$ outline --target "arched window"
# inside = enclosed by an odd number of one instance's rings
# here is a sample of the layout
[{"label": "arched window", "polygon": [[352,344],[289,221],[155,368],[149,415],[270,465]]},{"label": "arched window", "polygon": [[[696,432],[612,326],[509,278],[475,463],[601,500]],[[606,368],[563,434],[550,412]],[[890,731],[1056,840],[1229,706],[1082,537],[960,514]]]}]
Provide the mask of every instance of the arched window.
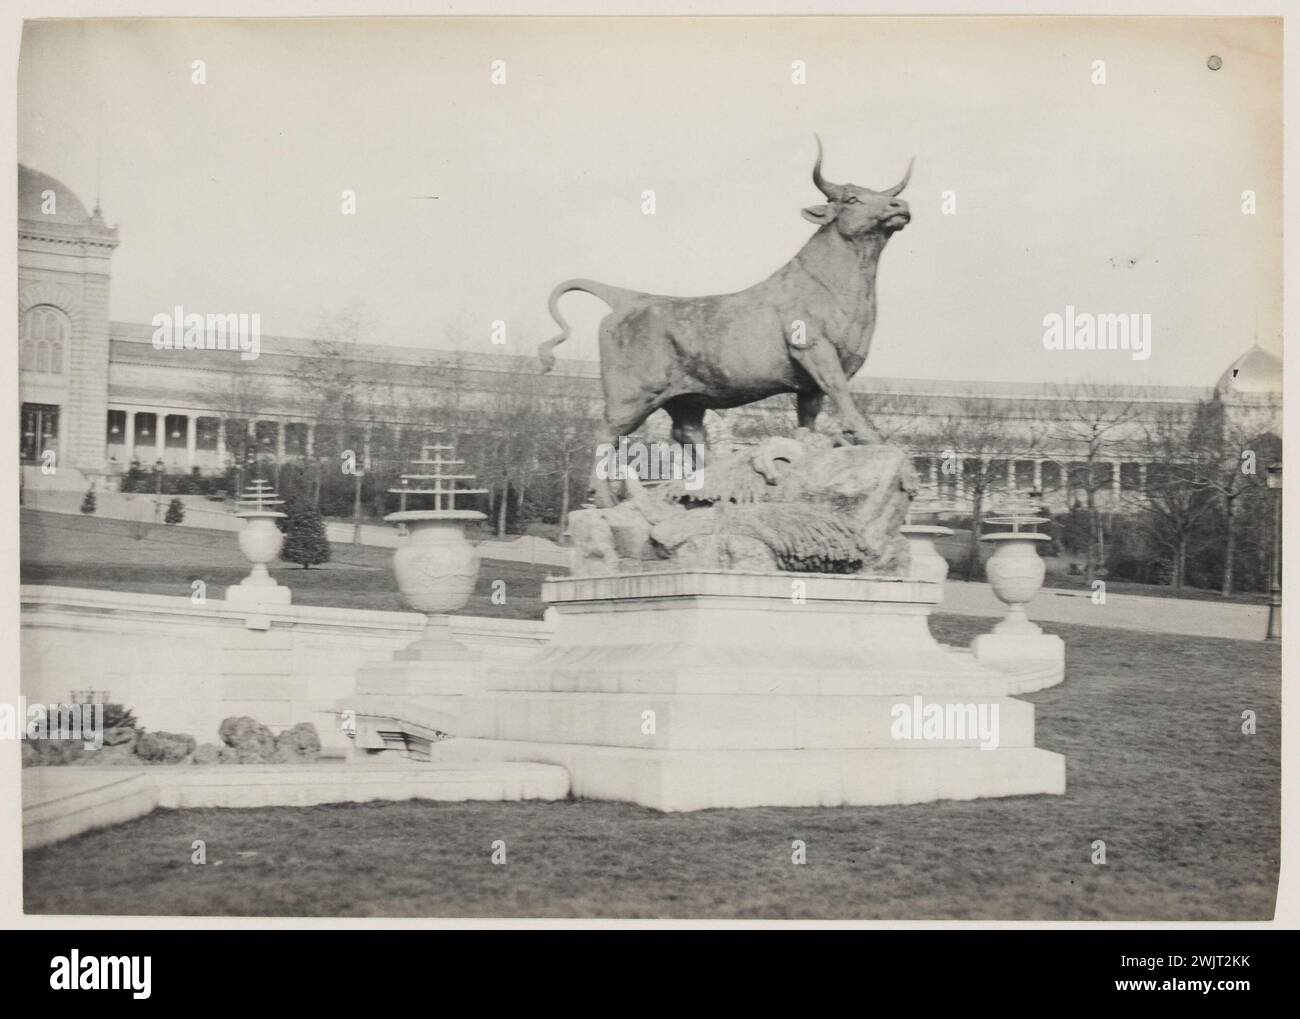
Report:
[{"label": "arched window", "polygon": [[57,308],[47,305],[39,305],[28,310],[24,316],[20,352],[20,369],[28,371],[56,374],[61,374],[63,370],[64,351],[70,335],[70,325],[67,316]]}]

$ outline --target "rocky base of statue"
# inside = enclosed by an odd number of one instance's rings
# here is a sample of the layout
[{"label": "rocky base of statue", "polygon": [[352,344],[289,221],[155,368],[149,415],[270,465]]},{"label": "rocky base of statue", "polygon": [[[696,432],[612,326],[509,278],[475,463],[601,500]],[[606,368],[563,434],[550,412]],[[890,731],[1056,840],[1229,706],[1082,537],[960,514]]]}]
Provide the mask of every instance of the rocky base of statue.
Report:
[{"label": "rocky base of statue", "polygon": [[887,445],[835,446],[827,436],[801,429],[795,438],[771,437],[747,449],[715,455],[690,475],[648,487],[633,476],[611,482],[622,500],[610,508],[578,510],[569,516],[575,550],[572,574],[582,576],[674,569],[906,576],[909,562],[909,542],[899,533],[917,484],[910,459],[903,450]]}]

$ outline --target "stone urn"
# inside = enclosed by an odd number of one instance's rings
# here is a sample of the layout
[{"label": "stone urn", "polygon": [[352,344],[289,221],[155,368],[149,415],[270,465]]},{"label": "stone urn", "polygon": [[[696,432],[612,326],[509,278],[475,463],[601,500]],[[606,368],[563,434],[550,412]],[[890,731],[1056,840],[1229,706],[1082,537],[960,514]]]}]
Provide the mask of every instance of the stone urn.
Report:
[{"label": "stone urn", "polygon": [[1028,619],[1024,606],[1034,598],[1042,586],[1047,566],[1037,551],[1039,543],[1051,540],[1049,535],[1028,531],[1013,531],[984,535],[979,540],[992,543],[996,548],[986,565],[986,573],[994,593],[1008,608],[1005,618],[994,627],[993,633],[1011,635],[1038,635],[1042,630]]},{"label": "stone urn", "polygon": [[483,513],[467,510],[411,510],[386,515],[385,521],[406,526],[408,536],[395,552],[393,563],[399,591],[405,605],[428,616],[424,635],[397,657],[443,657],[446,651],[464,651],[451,635],[449,615],[466,604],[478,580],[480,559],[477,549],[466,539],[464,524],[487,519]]},{"label": "stone urn", "polygon": [[949,568],[947,561],[937,550],[934,543],[936,538],[953,534],[953,529],[937,525],[905,524],[899,530],[908,543],[910,558],[909,579],[934,582],[940,584],[940,601],[942,601],[942,586],[947,576]]},{"label": "stone urn", "polygon": [[227,589],[226,600],[241,602],[288,603],[291,599],[290,589],[277,583],[269,573],[266,565],[276,560],[283,546],[284,536],[277,526],[276,521],[285,517],[284,513],[268,509],[253,509],[239,512],[235,515],[245,520],[245,524],[237,536],[237,543],[244,556],[252,565],[251,573],[239,583]]}]

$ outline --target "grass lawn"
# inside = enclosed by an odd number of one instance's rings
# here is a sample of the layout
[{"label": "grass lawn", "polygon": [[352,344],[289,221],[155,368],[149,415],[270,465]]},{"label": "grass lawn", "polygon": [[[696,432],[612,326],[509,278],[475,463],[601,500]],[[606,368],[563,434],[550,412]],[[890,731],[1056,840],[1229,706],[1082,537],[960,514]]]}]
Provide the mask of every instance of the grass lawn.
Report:
[{"label": "grass lawn", "polygon": [[[34,913],[418,916],[543,916],[905,919],[1260,920],[1273,914],[1279,860],[1280,730],[1279,650],[1277,645],[1056,625],[1068,648],[1066,683],[1024,698],[1037,704],[1038,745],[1068,757],[1067,794],[878,808],[770,808],[665,814],[617,803],[378,803],[300,808],[170,810],[24,854],[25,909]],[[963,645],[990,621],[937,615],[932,628],[947,643]],[[190,864],[192,840],[207,840],[208,865]],[[807,842],[807,866],[791,865],[791,840]],[[490,863],[491,843],[500,838],[507,843],[507,865]],[[1257,713],[1258,735],[1241,734],[1241,712]],[[1106,865],[1089,862],[1096,839],[1106,841]]]},{"label": "grass lawn", "polygon": [[[225,587],[243,580],[250,568],[237,548],[235,532],[155,525],[142,527],[131,522],[22,510],[20,519],[21,583],[104,589],[150,594],[190,596],[192,581],[202,579],[219,598]],[[269,571],[276,580],[291,587],[295,604],[409,612],[401,603],[392,569],[392,549],[333,543],[330,563],[308,569],[288,564],[273,565]],[[550,567],[484,558],[476,590],[460,614],[532,619],[540,619],[544,608],[540,600],[541,584],[546,575],[562,572]],[[505,581],[505,605],[491,603],[492,584],[497,579]]]}]

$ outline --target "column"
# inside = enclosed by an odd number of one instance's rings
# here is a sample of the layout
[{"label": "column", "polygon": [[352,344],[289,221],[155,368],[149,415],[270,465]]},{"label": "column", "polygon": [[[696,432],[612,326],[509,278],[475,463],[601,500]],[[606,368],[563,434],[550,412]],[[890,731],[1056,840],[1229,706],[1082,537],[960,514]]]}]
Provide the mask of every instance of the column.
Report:
[{"label": "column", "polygon": [[126,421],[125,425],[124,448],[124,456],[126,467],[129,467],[134,458],[135,444],[136,410],[127,410],[125,414]]},{"label": "column", "polygon": [[164,460],[165,456],[165,444],[167,436],[166,419],[166,413],[163,409],[154,411],[156,419],[155,430],[156,447],[155,456],[155,460]]},{"label": "column", "polygon": [[1042,492],[1043,487],[1042,476],[1043,459],[1035,459],[1033,462],[1033,486],[1036,491]]},{"label": "column", "polygon": [[193,414],[187,415],[187,441],[186,445],[187,457],[187,464],[190,469],[195,468],[197,461],[197,416]]},{"label": "column", "polygon": [[1008,493],[1013,496],[1017,493],[1017,467],[1018,461],[1013,457],[1007,459],[1007,481],[1006,485]]},{"label": "column", "polygon": [[224,470],[227,462],[227,451],[226,422],[224,417],[218,416],[217,437],[217,466],[219,470]]},{"label": "column", "polygon": [[1117,501],[1121,492],[1121,472],[1122,464],[1118,461],[1111,461],[1112,470],[1111,487],[1111,494]]},{"label": "column", "polygon": [[371,467],[371,424],[366,424],[364,428],[363,439],[363,446],[362,465],[364,470],[369,471]]},{"label": "column", "polygon": [[285,458],[285,433],[287,422],[283,420],[277,421],[277,434],[276,451],[277,461],[282,463]]},{"label": "column", "polygon": [[314,455],[314,424],[308,421],[305,425],[305,444],[304,449],[306,458],[311,459]]},{"label": "column", "polygon": [[955,459],[956,481],[956,497],[959,502],[964,502],[966,495],[966,489],[964,471],[964,460],[961,455],[957,455]]}]

